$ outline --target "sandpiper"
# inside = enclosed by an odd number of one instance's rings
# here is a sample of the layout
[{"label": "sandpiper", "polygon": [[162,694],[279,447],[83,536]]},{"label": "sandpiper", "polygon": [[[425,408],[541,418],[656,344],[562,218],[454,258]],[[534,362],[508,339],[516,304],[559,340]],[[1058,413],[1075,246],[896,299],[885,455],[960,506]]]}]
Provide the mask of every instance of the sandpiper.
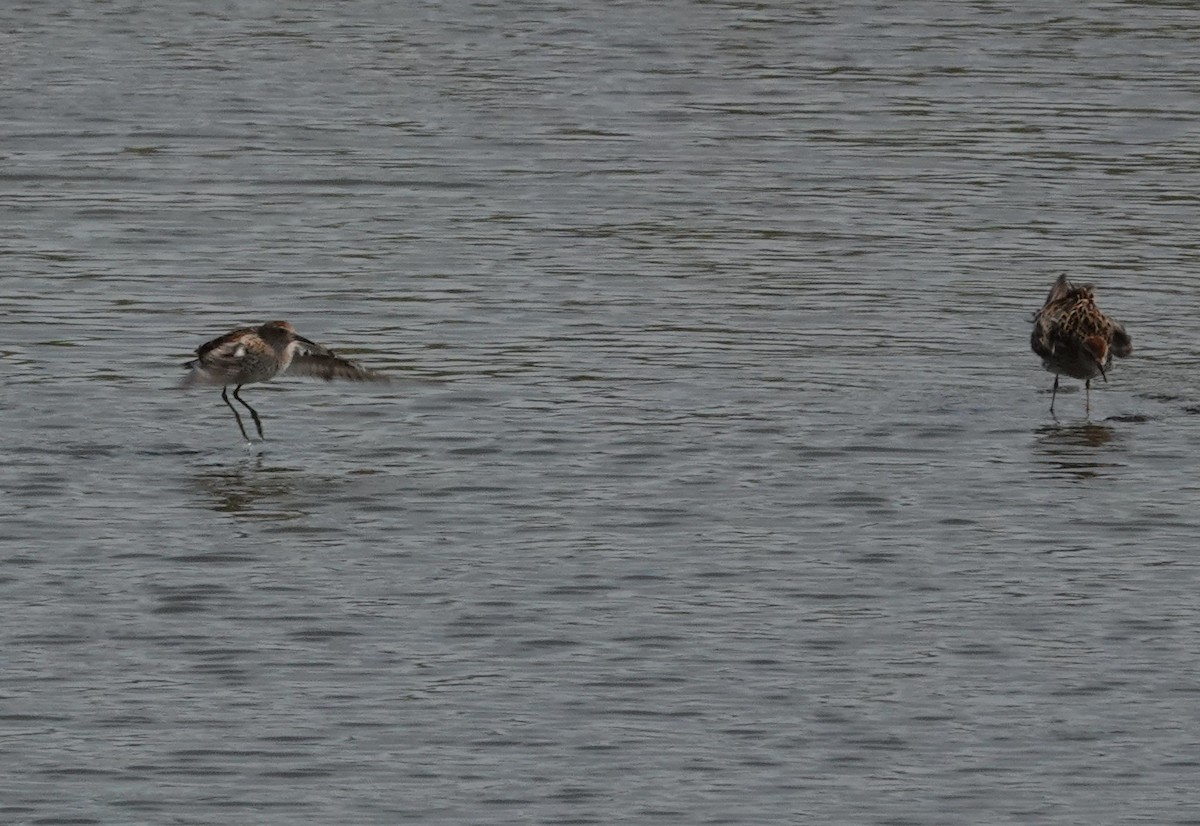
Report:
[{"label": "sandpiper", "polygon": [[1045,304],[1034,316],[1031,343],[1033,351],[1042,358],[1044,368],[1055,374],[1050,410],[1053,414],[1060,373],[1086,382],[1085,412],[1090,416],[1090,380],[1099,374],[1107,382],[1105,370],[1112,362],[1113,356],[1124,358],[1132,353],[1131,339],[1122,325],[1104,314],[1096,305],[1094,287],[1090,284],[1072,285],[1064,274],[1058,278],[1048,294]]},{"label": "sandpiper", "polygon": [[234,385],[233,397],[250,411],[260,439],[265,439],[259,414],[238,394],[243,385],[266,381],[282,373],[332,380],[336,378],[360,381],[388,381],[387,376],[368,370],[353,362],[338,356],[331,350],[297,334],[291,324],[285,321],[271,321],[260,326],[239,328],[205,343],[196,350],[197,358],[183,365],[190,371],[181,384],[186,387],[199,384],[222,386],[222,399],[233,412],[242,435],[250,442],[239,414],[227,395],[227,386]]}]

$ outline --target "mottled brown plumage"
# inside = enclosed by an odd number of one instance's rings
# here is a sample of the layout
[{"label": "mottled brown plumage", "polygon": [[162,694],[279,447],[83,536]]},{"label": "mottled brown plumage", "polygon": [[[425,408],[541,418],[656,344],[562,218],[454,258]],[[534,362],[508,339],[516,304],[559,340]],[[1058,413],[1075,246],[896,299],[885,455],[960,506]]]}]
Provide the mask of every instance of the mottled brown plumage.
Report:
[{"label": "mottled brown plumage", "polygon": [[1086,394],[1085,409],[1090,415],[1090,380],[1098,375],[1107,381],[1106,371],[1114,356],[1124,358],[1132,353],[1131,339],[1122,325],[1103,313],[1096,305],[1094,287],[1090,284],[1072,285],[1064,274],[1059,277],[1051,289],[1044,305],[1033,317],[1034,327],[1031,338],[1032,349],[1043,361],[1044,368],[1055,374],[1051,405],[1052,414],[1061,373],[1085,381]]},{"label": "mottled brown plumage", "polygon": [[185,387],[198,384],[222,386],[222,398],[232,411],[244,438],[250,441],[237,410],[227,396],[227,385],[236,385],[232,396],[249,410],[257,429],[260,439],[264,438],[261,422],[257,413],[238,393],[244,384],[266,381],[282,373],[332,380],[336,378],[360,381],[388,381],[387,377],[364,368],[356,363],[337,356],[333,351],[297,334],[291,324],[285,321],[273,321],[260,326],[239,328],[205,343],[196,350],[197,358],[183,365],[190,372],[182,383]]}]

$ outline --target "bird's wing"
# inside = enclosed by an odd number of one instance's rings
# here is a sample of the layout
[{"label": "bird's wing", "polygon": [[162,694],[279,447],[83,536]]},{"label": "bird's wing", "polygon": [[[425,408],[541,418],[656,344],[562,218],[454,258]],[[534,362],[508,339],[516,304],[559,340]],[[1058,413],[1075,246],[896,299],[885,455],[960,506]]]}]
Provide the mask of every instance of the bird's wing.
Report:
[{"label": "bird's wing", "polygon": [[247,327],[238,329],[202,344],[196,351],[198,357],[182,366],[191,371],[184,381],[185,386],[196,384],[214,384],[223,383],[228,376],[237,373],[242,358],[245,354],[244,343],[245,334],[254,332],[254,328]]},{"label": "bird's wing", "polygon": [[286,375],[314,377],[326,380],[341,379],[356,381],[388,382],[389,376],[369,370],[354,362],[338,356],[333,351],[298,336],[292,346],[296,349]]},{"label": "bird's wing", "polygon": [[238,341],[247,334],[256,332],[255,328],[251,327],[239,328],[209,341],[199,346],[196,351],[201,360],[204,361],[206,356],[216,350],[223,348],[230,352],[236,348],[227,346]]}]

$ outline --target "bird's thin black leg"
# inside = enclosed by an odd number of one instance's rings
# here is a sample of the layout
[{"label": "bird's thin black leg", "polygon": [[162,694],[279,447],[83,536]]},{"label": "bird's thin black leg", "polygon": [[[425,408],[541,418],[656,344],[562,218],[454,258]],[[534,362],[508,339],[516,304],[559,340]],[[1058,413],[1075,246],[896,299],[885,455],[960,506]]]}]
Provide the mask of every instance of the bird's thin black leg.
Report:
[{"label": "bird's thin black leg", "polygon": [[[244,439],[248,442],[251,442],[244,428],[242,421],[238,412],[229,399],[227,395],[227,387],[223,387],[222,394],[222,399],[229,407],[234,414],[238,425]],[[235,397],[237,395],[235,390]]]},{"label": "bird's thin black leg", "polygon": [[1085,381],[1085,415],[1090,416],[1090,378]]},{"label": "bird's thin black leg", "polygon": [[265,440],[261,423],[259,416],[254,408],[247,403],[239,394],[242,385],[238,385],[233,393],[234,398],[236,399],[249,410],[254,422],[261,440]]},{"label": "bird's thin black leg", "polygon": [[1056,372],[1052,392],[1052,399],[1050,409],[1050,411],[1053,415],[1054,411],[1054,405],[1056,397],[1059,381],[1059,377]]}]

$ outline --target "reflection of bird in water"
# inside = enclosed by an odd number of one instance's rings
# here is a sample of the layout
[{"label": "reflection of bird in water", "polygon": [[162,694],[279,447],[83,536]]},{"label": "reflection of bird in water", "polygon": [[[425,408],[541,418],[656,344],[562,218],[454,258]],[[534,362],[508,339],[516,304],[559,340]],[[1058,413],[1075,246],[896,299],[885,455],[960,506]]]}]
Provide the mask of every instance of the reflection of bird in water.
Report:
[{"label": "reflection of bird in water", "polygon": [[1096,305],[1093,284],[1073,285],[1063,274],[1059,277],[1051,289],[1044,305],[1035,315],[1031,343],[1033,351],[1042,358],[1044,368],[1055,374],[1051,405],[1053,414],[1060,373],[1085,381],[1086,394],[1085,411],[1090,415],[1090,380],[1099,374],[1107,382],[1105,370],[1112,362],[1113,356],[1124,358],[1132,354],[1132,343],[1123,326],[1103,313]]},{"label": "reflection of bird in water", "polygon": [[[213,465],[201,468],[194,478],[193,484],[196,491],[202,494],[201,502],[204,506],[221,513],[252,517],[257,520],[287,521],[311,515],[310,501],[306,500],[305,490],[310,486],[319,487],[331,495],[337,484],[334,479],[318,477],[309,472],[283,466],[264,464],[263,453],[257,453],[232,464]],[[212,551],[212,555],[243,552],[232,547],[218,551]]]},{"label": "reflection of bird in water", "polygon": [[1073,478],[1084,480],[1098,477],[1119,475],[1123,466],[1118,455],[1124,450],[1118,431],[1105,425],[1086,422],[1068,426],[1048,425],[1038,428],[1036,446],[1039,462],[1051,475],[1061,478]]},{"label": "reflection of bird in water", "polygon": [[1055,449],[1083,447],[1102,447],[1111,443],[1115,440],[1117,433],[1112,427],[1089,422],[1067,427],[1056,425],[1048,425],[1038,430],[1039,440],[1046,448],[1048,453],[1054,453]]},{"label": "reflection of bird in water", "polygon": [[250,442],[238,412],[228,398],[227,385],[236,385],[232,396],[249,410],[260,438],[265,438],[258,413],[238,393],[244,384],[266,381],[282,373],[320,378],[331,380],[335,378],[362,381],[388,381],[387,377],[338,356],[332,351],[297,334],[289,321],[272,321],[257,327],[240,328],[205,343],[197,349],[197,358],[184,365],[190,372],[182,383],[185,387],[199,384],[223,386],[222,399],[232,411],[244,438]]}]

